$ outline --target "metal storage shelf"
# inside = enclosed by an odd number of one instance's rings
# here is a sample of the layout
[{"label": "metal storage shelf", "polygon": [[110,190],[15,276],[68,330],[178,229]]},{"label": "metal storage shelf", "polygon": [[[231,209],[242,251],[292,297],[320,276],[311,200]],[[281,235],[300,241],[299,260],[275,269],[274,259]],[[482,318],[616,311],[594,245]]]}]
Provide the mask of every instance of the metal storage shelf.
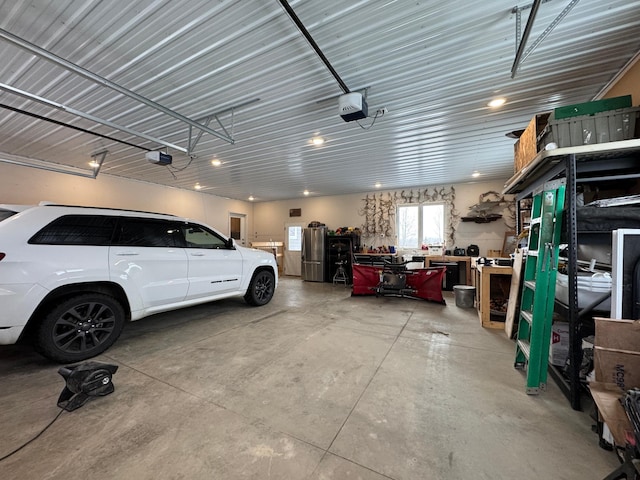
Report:
[{"label": "metal storage shelf", "polygon": [[566,309],[570,327],[569,368],[567,379],[554,367],[550,367],[550,373],[567,397],[572,407],[578,411],[581,407],[581,398],[582,390],[579,375],[582,356],[580,329],[584,316],[590,312],[588,308],[580,310],[578,306],[577,270],[578,260],[577,256],[578,236],[576,214],[576,184],[593,183],[623,179],[640,178],[640,138],[615,142],[562,148],[540,152],[529,165],[508,180],[503,191],[506,194],[515,194],[518,202],[531,196],[532,192],[541,185],[553,179],[564,178],[566,182],[566,204],[565,209],[568,250],[569,301]]},{"label": "metal storage shelf", "polygon": [[[532,162],[508,180],[504,188],[504,194],[527,194],[521,197],[528,196],[535,187],[562,174],[566,169],[566,160],[571,156],[584,163],[587,168],[591,164],[590,172],[603,172],[604,176],[588,179],[592,181],[608,179],[613,180],[620,178],[630,178],[637,177],[637,174],[625,175],[627,174],[613,175],[607,172],[629,168],[638,168],[634,164],[640,151],[640,139],[633,139],[616,142],[561,148],[540,152]],[[603,160],[613,161],[613,163],[596,165]],[[624,158],[628,155],[635,158]]]}]

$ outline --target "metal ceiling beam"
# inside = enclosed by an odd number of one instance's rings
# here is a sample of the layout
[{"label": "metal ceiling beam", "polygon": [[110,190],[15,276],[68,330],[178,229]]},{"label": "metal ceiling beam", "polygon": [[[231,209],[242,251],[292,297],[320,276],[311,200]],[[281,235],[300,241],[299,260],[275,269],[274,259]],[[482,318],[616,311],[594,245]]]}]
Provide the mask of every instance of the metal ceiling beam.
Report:
[{"label": "metal ceiling beam", "polygon": [[77,167],[60,165],[33,158],[23,157],[2,152],[0,155],[0,163],[10,164],[39,169],[42,170],[88,178],[95,179],[97,175],[95,169],[89,171]]},{"label": "metal ceiling beam", "polygon": [[[511,12],[516,14],[516,59],[512,67],[511,74],[511,78],[514,78],[519,66],[555,28],[568,14],[580,0],[572,0],[564,9],[536,39],[526,51],[522,52],[528,39],[529,33],[526,29],[521,42],[520,38],[521,22],[521,13],[524,9],[536,7],[535,12],[532,10],[527,23],[527,28],[533,24],[532,16],[537,12],[536,3],[522,7],[514,7]],[[538,0],[538,4],[546,3],[551,0]]]},{"label": "metal ceiling beam", "polygon": [[93,178],[97,178],[100,170],[105,160],[108,153],[109,153],[107,149],[102,151],[98,152],[91,155],[92,161],[95,165],[92,165],[93,171]]},{"label": "metal ceiling beam", "polygon": [[280,3],[285,11],[296,25],[302,34],[334,77],[344,92],[345,94],[351,92],[348,87],[331,64],[296,14],[286,0],[279,0]]},{"label": "metal ceiling beam", "polygon": [[[204,123],[207,127],[213,118],[216,120],[225,133],[231,137],[233,136],[233,116],[236,109],[258,102],[261,98],[256,98],[241,103],[214,113],[202,118],[197,119],[197,123]],[[189,151],[193,152],[202,136],[203,132],[200,129],[194,141],[193,136],[192,128],[190,125],[189,130]],[[229,134],[219,118],[218,116],[231,111],[232,118],[231,121],[232,129],[232,133]]]},{"label": "metal ceiling beam", "polygon": [[160,144],[187,154],[189,153],[187,149],[135,130],[116,124],[112,122],[58,103],[2,83],[0,83],[0,89],[59,110],[108,126],[117,130],[125,132]]},{"label": "metal ceiling beam", "polygon": [[159,111],[193,127],[200,129],[234,145],[234,139],[222,134],[162,105],[132,91],[125,88],[118,84],[85,69],[19,37],[3,29],[0,29],[0,37],[18,47],[28,51],[33,54],[50,61],[89,80],[109,88]]},{"label": "metal ceiling beam", "polygon": [[516,54],[511,70],[511,78],[514,78],[520,63],[527,41],[532,29],[535,18],[542,0],[534,0],[531,9],[524,32],[520,41],[518,47]]},{"label": "metal ceiling beam", "polygon": [[531,45],[524,53],[520,61],[522,63],[533,51],[552,31],[566,16],[580,0],[572,0],[563,10],[552,22],[536,39]]}]

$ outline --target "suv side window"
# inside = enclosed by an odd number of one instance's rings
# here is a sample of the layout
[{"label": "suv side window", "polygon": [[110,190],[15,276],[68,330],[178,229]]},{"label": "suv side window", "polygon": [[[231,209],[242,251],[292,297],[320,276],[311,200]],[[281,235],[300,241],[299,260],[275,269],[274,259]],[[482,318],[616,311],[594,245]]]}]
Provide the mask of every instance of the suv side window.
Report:
[{"label": "suv side window", "polygon": [[121,217],[117,235],[113,244],[123,246],[165,247],[184,247],[184,242],[182,238],[182,233],[176,222],[158,219],[151,219],[128,217]]},{"label": "suv side window", "polygon": [[94,215],[66,215],[56,219],[43,228],[29,240],[28,244],[69,245],[85,245],[102,246],[109,245],[117,222],[117,217]]},{"label": "suv side window", "polygon": [[9,210],[4,209],[0,209],[0,222],[16,214],[17,212]]},{"label": "suv side window", "polygon": [[227,241],[213,232],[199,225],[190,223],[182,226],[182,230],[186,243],[186,248],[198,248],[219,249],[223,249],[227,248]]}]

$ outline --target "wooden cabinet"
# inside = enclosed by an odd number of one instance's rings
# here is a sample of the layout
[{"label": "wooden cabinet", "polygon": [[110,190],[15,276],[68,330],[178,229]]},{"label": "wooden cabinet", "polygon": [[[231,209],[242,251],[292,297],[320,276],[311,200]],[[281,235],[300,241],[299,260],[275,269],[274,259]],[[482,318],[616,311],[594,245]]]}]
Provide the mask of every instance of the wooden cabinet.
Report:
[{"label": "wooden cabinet", "polygon": [[[477,265],[475,270],[476,302],[479,317],[482,327],[487,328],[497,328],[504,329],[506,316],[506,307],[508,302],[511,280],[511,276],[514,270],[509,266],[499,266]],[[504,307],[504,312],[502,308],[496,308],[496,304]]]}]

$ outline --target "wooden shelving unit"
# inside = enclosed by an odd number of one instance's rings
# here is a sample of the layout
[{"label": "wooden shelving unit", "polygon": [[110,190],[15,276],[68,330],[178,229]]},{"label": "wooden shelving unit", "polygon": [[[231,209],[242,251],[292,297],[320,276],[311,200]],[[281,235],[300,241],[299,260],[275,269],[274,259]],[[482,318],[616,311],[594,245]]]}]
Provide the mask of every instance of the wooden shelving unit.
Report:
[{"label": "wooden shelving unit", "polygon": [[511,277],[513,270],[511,266],[498,266],[476,265],[476,277],[475,281],[476,291],[476,305],[479,317],[482,327],[487,328],[496,328],[505,329],[506,310],[502,316],[492,312],[490,306],[492,298],[501,298],[508,302]]}]

